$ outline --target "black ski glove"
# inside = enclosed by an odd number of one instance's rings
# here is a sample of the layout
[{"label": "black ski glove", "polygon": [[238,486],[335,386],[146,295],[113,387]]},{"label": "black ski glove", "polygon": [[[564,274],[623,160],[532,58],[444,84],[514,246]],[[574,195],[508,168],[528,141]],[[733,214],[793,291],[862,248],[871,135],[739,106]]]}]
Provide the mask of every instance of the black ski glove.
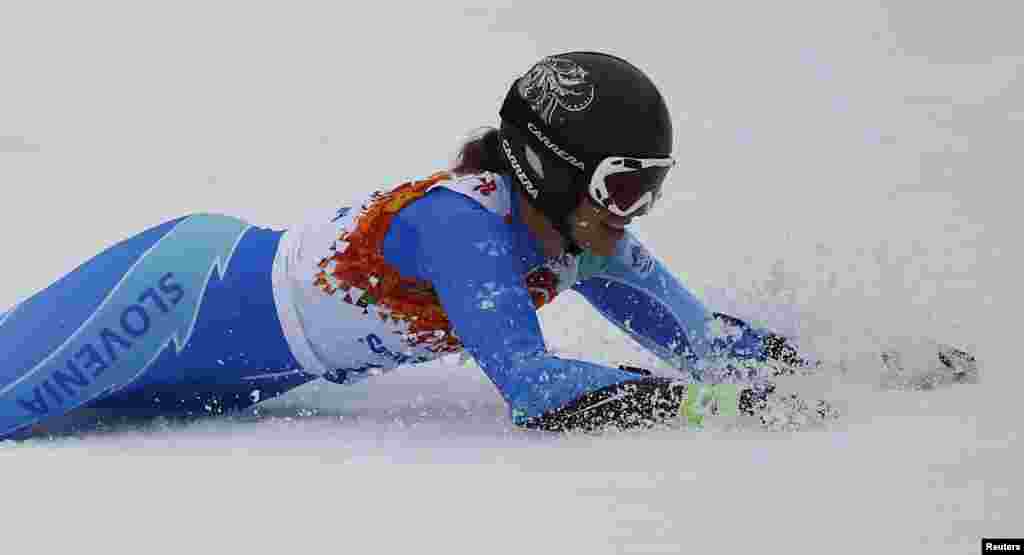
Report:
[{"label": "black ski glove", "polygon": [[[565,432],[598,432],[609,428],[623,430],[651,428],[680,418],[686,398],[687,384],[666,378],[654,376],[649,370],[630,366],[619,366],[623,370],[639,374],[639,378],[597,390],[584,395],[565,406],[529,420],[522,425],[529,429]],[[766,406],[767,396],[776,389],[772,383],[762,387],[742,389],[739,398],[739,413],[752,416]]]},{"label": "black ski glove", "polygon": [[637,379],[606,387],[586,394],[565,406],[530,419],[523,426],[527,428],[548,431],[571,431],[596,432],[611,428],[623,430],[653,427],[658,424],[668,422],[680,416],[682,407],[686,397],[686,385],[666,378],[646,376]]}]

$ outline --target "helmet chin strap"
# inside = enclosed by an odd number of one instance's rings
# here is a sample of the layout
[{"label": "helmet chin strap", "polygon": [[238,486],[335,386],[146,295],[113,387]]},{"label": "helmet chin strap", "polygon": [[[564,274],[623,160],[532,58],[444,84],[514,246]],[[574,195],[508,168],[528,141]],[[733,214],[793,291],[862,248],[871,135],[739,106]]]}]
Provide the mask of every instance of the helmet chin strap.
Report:
[{"label": "helmet chin strap", "polygon": [[560,210],[553,209],[553,205],[548,205],[544,207],[537,207],[538,209],[562,238],[563,248],[566,252],[572,255],[578,255],[584,251],[576,242],[573,238],[572,227],[570,220],[573,210],[565,211],[564,208]]},{"label": "helmet chin strap", "polygon": [[572,255],[580,255],[584,250],[576,243],[571,234],[571,227],[568,222],[568,216],[560,224],[555,226],[562,237],[565,251]]},{"label": "helmet chin strap", "polygon": [[561,215],[561,221],[555,223],[556,230],[561,234],[565,251],[573,256],[582,254],[583,250],[576,242],[573,238],[572,227],[570,220],[575,209],[579,206],[582,199],[582,195],[577,195],[572,209],[566,212]]},{"label": "helmet chin strap", "polygon": [[544,208],[534,205],[534,208],[540,212],[543,217],[547,220],[559,235],[562,240],[562,245],[565,252],[574,255],[582,254],[583,250],[574,240],[572,234],[572,227],[570,223],[571,211],[567,213]]}]

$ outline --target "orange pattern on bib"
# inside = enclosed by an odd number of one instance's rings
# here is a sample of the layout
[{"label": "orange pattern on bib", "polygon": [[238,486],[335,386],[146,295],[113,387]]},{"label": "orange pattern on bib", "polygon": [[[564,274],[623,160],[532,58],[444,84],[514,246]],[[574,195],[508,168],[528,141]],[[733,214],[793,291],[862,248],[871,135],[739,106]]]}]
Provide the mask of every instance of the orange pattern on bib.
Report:
[{"label": "orange pattern on bib", "polygon": [[[342,302],[364,308],[364,314],[369,315],[369,306],[373,305],[378,316],[384,321],[390,321],[396,325],[396,334],[405,334],[404,342],[411,347],[424,347],[435,353],[451,353],[462,351],[462,343],[452,331],[450,322],[431,283],[419,279],[404,277],[383,256],[383,243],[393,218],[403,208],[423,196],[435,186],[454,177],[448,172],[439,172],[425,179],[404,183],[391,191],[374,193],[346,231],[342,232],[333,246],[331,254],[321,260],[314,284],[327,295],[341,295]],[[548,269],[542,266],[529,273],[526,280],[536,309],[550,302],[557,293],[557,277]]]}]

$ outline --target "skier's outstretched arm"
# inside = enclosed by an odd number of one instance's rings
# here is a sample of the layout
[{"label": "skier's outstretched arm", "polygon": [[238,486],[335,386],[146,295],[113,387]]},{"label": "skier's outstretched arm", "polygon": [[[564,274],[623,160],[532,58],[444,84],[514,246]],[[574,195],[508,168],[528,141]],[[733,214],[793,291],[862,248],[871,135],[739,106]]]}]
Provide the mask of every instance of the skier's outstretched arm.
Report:
[{"label": "skier's outstretched arm", "polygon": [[628,233],[620,243],[615,256],[603,260],[593,274],[576,285],[574,289],[581,294],[607,319],[635,340],[674,368],[690,371],[697,381],[718,381],[702,374],[704,369],[724,356],[732,360],[762,359],[778,338],[763,330],[758,330],[737,319],[712,312],[633,235]]}]

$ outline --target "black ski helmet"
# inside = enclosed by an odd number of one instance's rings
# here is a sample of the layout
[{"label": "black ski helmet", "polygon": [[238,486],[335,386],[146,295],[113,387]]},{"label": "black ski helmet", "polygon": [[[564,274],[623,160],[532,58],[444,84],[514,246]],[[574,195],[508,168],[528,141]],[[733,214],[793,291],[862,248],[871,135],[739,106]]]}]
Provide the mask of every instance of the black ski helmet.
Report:
[{"label": "black ski helmet", "polygon": [[613,55],[596,52],[570,52],[543,58],[512,84],[501,109],[500,146],[512,171],[513,179],[532,205],[542,212],[564,238],[571,252],[579,252],[579,248],[572,240],[568,217],[586,193],[594,169],[606,156],[630,156],[640,158],[668,157],[672,155],[673,138],[671,119],[663,97],[650,79],[639,69],[627,61]]}]

